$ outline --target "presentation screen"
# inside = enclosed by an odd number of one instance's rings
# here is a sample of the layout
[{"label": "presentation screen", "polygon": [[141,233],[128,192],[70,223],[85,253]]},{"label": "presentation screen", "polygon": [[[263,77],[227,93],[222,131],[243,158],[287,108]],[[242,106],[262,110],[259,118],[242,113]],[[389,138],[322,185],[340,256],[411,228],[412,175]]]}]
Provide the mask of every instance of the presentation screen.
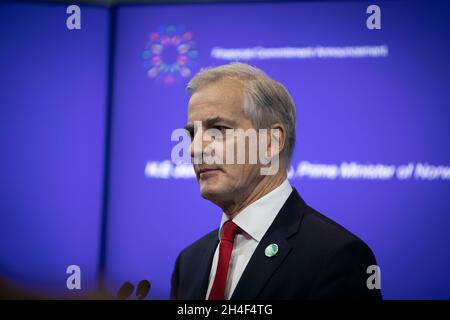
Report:
[{"label": "presentation screen", "polygon": [[[66,6],[61,4],[10,3],[0,3],[0,155],[0,285],[0,297],[3,289],[3,280],[18,291],[31,292],[35,296],[74,295],[66,286],[66,280],[73,271],[69,266],[77,265],[82,271],[82,289],[88,291],[96,289],[99,264],[104,160],[106,99],[107,95],[108,35],[109,13],[106,8],[85,6],[82,12],[85,23],[82,29],[72,33],[66,26]],[[15,293],[8,293],[6,297],[16,297]]]}]

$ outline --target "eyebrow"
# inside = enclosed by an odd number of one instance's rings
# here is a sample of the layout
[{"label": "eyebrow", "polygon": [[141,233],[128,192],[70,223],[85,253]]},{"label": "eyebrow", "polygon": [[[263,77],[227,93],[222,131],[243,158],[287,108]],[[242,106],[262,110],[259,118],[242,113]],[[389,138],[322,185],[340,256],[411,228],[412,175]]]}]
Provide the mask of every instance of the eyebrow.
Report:
[{"label": "eyebrow", "polygon": [[[208,127],[209,127],[216,123],[221,122],[223,122],[231,126],[235,126],[236,124],[236,122],[232,120],[227,119],[219,116],[215,116],[215,117],[208,118],[202,122]],[[188,132],[192,132],[194,125],[193,123],[189,123],[184,127]]]}]

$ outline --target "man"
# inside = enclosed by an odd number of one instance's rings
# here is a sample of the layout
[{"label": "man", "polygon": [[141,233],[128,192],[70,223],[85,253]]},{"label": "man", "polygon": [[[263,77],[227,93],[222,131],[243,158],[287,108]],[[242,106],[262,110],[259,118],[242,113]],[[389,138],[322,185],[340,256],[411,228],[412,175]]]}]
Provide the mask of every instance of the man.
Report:
[{"label": "man", "polygon": [[[212,300],[235,299],[381,299],[381,291],[367,287],[367,267],[377,264],[371,250],[362,241],[345,229],[308,206],[287,180],[287,172],[295,143],[295,106],[287,90],[260,70],[243,63],[233,63],[215,68],[201,70],[188,84],[188,91],[191,95],[188,107],[188,121],[186,129],[191,137],[190,151],[200,188],[201,196],[219,206],[223,212],[220,228],[211,232],[182,251],[177,259],[173,273],[171,299],[208,299]],[[266,154],[256,162],[249,161],[251,154],[246,154],[244,162],[205,161],[207,157],[221,160],[236,147],[242,147],[243,140],[232,134],[233,130],[264,132],[257,136],[258,154]],[[268,165],[267,158],[277,162],[277,171],[262,175],[262,169]],[[248,143],[244,150],[249,153],[254,152]],[[266,137],[267,143],[259,144]]]}]

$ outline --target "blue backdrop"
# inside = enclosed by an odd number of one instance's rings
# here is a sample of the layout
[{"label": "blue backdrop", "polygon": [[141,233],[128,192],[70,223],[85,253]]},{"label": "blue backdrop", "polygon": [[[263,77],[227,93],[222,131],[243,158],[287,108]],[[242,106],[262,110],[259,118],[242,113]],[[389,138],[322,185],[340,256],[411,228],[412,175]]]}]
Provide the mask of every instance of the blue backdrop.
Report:
[{"label": "blue backdrop", "polygon": [[87,7],[82,10],[84,24],[82,30],[71,32],[66,27],[66,7],[60,5],[18,4],[0,3],[0,153],[0,275],[39,292],[47,294],[66,293],[66,267],[75,263],[81,267],[83,280],[82,289],[91,290],[96,289],[100,244],[105,128],[108,26],[108,12],[105,8]]}]

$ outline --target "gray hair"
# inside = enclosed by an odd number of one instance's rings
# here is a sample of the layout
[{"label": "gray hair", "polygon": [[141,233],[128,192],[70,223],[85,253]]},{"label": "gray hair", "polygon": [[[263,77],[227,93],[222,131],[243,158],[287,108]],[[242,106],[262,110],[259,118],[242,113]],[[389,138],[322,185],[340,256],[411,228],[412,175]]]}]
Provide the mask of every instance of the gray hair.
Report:
[{"label": "gray hair", "polygon": [[190,95],[209,84],[225,79],[235,79],[244,82],[244,113],[249,117],[256,128],[268,128],[273,124],[277,122],[281,123],[284,127],[286,131],[286,141],[283,153],[287,161],[287,169],[289,168],[291,159],[295,144],[296,138],[296,112],[295,105],[289,93],[283,85],[267,76],[262,70],[244,63],[234,62],[213,68],[203,68],[189,82],[186,89]]}]

